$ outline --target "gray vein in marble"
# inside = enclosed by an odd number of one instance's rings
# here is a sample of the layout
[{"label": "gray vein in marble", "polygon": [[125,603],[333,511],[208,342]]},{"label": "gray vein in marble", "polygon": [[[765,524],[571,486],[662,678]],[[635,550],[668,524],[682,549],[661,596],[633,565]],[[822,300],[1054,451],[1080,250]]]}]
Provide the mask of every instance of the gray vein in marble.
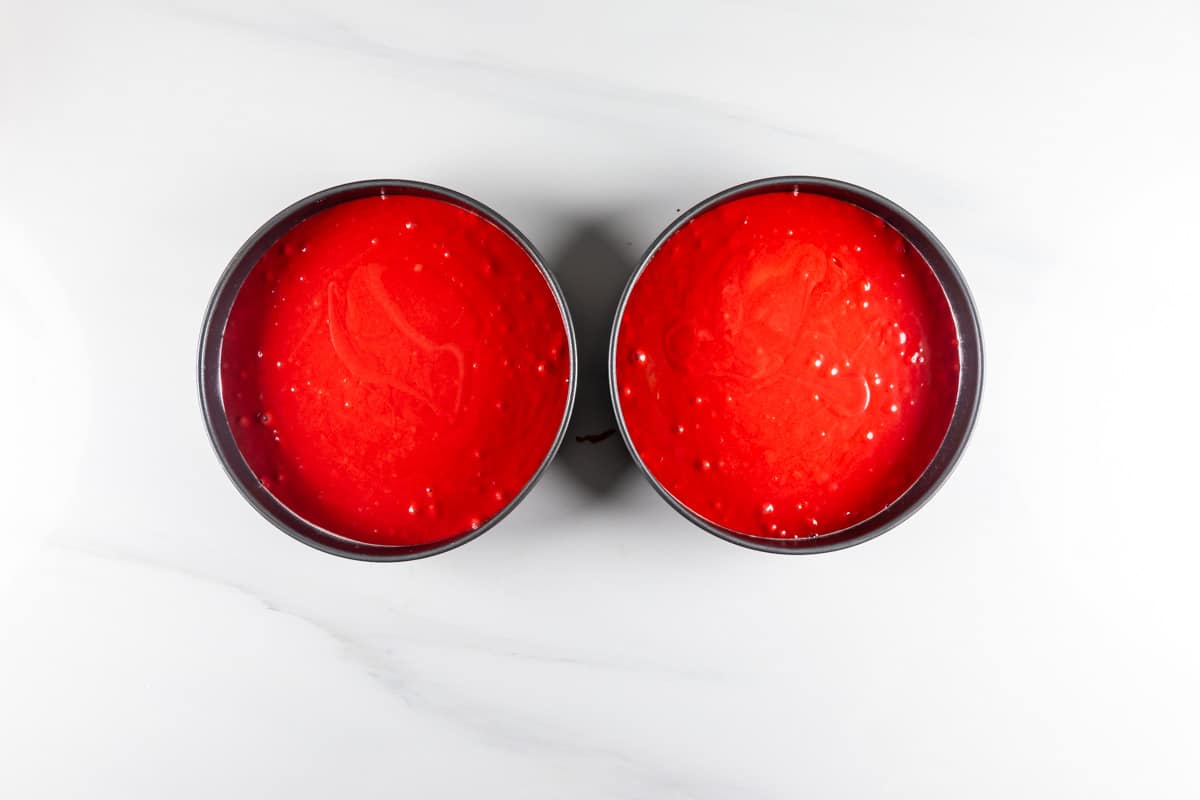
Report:
[{"label": "gray vein in marble", "polygon": [[[712,103],[695,96],[672,92],[656,92],[633,86],[608,82],[594,76],[560,70],[542,69],[506,62],[439,55],[396,46],[371,37],[342,20],[321,18],[314,14],[292,25],[196,8],[182,8],[177,10],[179,16],[215,25],[246,30],[261,36],[335,49],[360,56],[372,56],[410,67],[429,68],[465,75],[477,83],[499,77],[516,86],[533,84],[566,100],[578,103],[580,97],[612,103],[632,103],[640,111],[658,112],[669,109],[706,117],[719,117],[732,122],[753,126],[794,138],[815,139],[815,134],[759,118],[747,109],[736,109]],[[529,100],[543,112],[547,111],[544,92],[539,92]],[[585,110],[591,109],[591,102],[581,104]]]},{"label": "gray vein in marble", "polygon": [[[606,776],[626,774],[620,797],[677,798],[684,800],[722,800],[732,797],[745,798],[766,797],[758,787],[734,785],[713,775],[683,776],[630,753],[602,744],[580,741],[567,730],[546,730],[544,721],[530,719],[523,725],[513,710],[469,701],[453,702],[453,688],[406,670],[353,633],[278,602],[241,583],[198,573],[178,565],[159,562],[136,554],[94,548],[75,542],[58,540],[47,543],[89,557],[173,574],[187,579],[242,594],[268,610],[295,619],[337,644],[349,660],[361,666],[366,674],[415,713],[421,713],[453,725],[492,746],[528,757],[561,756],[587,765],[597,761]],[[472,649],[491,655],[575,667],[605,668],[601,665],[581,658],[549,658],[505,650],[497,651],[478,646]]]},{"label": "gray vein in marble", "polygon": [[[388,606],[388,612],[399,618],[405,618],[406,626],[404,634],[406,642],[418,641],[429,646],[466,652],[477,652],[492,655],[500,654],[527,662],[568,665],[581,668],[613,672],[623,672],[645,676],[656,674],[665,679],[674,680],[683,679],[708,683],[731,681],[731,677],[712,671],[702,671],[683,669],[658,663],[628,659],[617,659],[596,653],[573,655],[538,652],[535,645],[489,634],[479,630],[414,616],[394,606]],[[426,629],[424,637],[413,637],[414,627]]]}]

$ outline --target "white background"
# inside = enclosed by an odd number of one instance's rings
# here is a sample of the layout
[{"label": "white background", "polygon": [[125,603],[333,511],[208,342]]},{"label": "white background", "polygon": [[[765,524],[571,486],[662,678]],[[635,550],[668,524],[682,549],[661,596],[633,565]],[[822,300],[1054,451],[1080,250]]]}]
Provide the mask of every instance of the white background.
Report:
[{"label": "white background", "polygon": [[[1194,2],[603,2],[226,2],[64,7],[0,0],[0,796],[15,798],[799,798],[1197,797],[1199,680],[1197,479],[1200,10]],[[619,441],[566,446],[534,494],[503,524],[470,545],[430,560],[386,566],[345,561],[306,548],[271,528],[235,492],[210,452],[196,401],[194,354],[207,297],[230,255],[260,223],[304,194],[351,179],[404,176],[448,185],[492,205],[532,238],[564,281],[584,350],[576,434],[611,425],[598,366],[618,293],[642,248],[682,209],[738,181],[784,173],[841,177],[888,195],[926,222],[956,256],[980,304],[988,372],[980,421],[962,464],[935,499],[902,527],[861,547],[818,557],[769,556],[729,545],[685,523],[634,473]]]}]

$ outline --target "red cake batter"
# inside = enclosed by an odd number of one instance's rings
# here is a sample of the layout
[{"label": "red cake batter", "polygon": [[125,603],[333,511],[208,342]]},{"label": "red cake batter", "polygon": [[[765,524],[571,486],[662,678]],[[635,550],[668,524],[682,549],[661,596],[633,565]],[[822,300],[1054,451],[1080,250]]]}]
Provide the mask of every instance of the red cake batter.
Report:
[{"label": "red cake batter", "polygon": [[526,251],[501,229],[474,213],[437,199],[397,195],[347,201],[310,217],[285,234],[259,261],[239,292],[226,327],[221,351],[223,404],[242,455],[267,489],[302,518],[350,539],[377,544],[414,544],[436,542],[479,527],[509,504],[534,476],[556,439],[568,401],[570,356],[565,322],[550,285]]},{"label": "red cake batter", "polygon": [[633,287],[620,321],[616,367],[620,408],[634,447],[653,476],[681,503],[717,525],[749,535],[779,538],[809,537],[834,532],[873,516],[898,498],[926,469],[946,434],[956,401],[959,380],[958,335],[944,292],[926,261],[882,220],[850,203],[801,192],[779,191],[733,200],[703,213],[680,228],[657,251]]}]

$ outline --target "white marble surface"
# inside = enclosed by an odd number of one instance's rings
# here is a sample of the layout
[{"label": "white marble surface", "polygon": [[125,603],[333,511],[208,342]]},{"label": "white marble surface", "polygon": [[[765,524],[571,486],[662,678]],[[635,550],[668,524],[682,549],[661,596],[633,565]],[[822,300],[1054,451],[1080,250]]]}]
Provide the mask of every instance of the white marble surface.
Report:
[{"label": "white marble surface", "polygon": [[[11,798],[830,798],[1197,797],[1198,696],[1197,345],[1200,12],[1194,2],[614,2],[585,4],[226,0],[211,4],[66,6],[2,0],[0,18],[0,534],[0,796]],[[918,214],[958,257],[982,309],[989,378],[977,433],[954,479],[916,518],[871,544],[821,557],[774,557],[738,549],[687,525],[630,468],[619,441],[567,447],[533,495],[495,531],[443,557],[393,566],[353,563],[303,547],[269,527],[236,494],[209,451],[194,394],[194,356],[203,306],[226,259],[264,219],[307,192],[355,178],[410,177],[451,185],[497,208],[531,236],[564,280],[592,366],[624,276],[643,247],[683,207],[735,182],[784,172],[836,176],[877,189]],[[581,388],[579,430],[605,426],[603,387],[589,377]]]}]

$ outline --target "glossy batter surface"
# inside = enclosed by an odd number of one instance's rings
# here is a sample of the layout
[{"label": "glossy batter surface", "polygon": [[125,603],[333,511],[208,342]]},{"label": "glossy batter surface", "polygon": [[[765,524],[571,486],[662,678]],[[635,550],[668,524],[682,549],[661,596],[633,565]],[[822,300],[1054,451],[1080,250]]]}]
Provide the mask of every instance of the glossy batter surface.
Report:
[{"label": "glossy batter surface", "polygon": [[536,473],[558,434],[568,400],[570,356],[565,324],[551,288],[537,266],[516,241],[479,215],[436,199],[397,195],[348,201],[306,219],[282,237],[257,264],[235,300],[222,343],[222,390],[226,413],[243,456],[267,489],[301,517],[350,539],[379,544],[419,544],[439,541],[478,527],[502,510]]},{"label": "glossy batter surface", "polygon": [[946,434],[957,397],[959,370],[957,333],[945,295],[927,262],[882,220],[852,204],[812,194],[782,191],[733,200],[701,214],[674,233],[655,254],[632,289],[619,324],[616,365],[619,405],[633,445],[650,472],[677,500],[714,523],[745,534],[781,538],[809,537],[834,532],[870,517],[897,499],[925,470]]}]

